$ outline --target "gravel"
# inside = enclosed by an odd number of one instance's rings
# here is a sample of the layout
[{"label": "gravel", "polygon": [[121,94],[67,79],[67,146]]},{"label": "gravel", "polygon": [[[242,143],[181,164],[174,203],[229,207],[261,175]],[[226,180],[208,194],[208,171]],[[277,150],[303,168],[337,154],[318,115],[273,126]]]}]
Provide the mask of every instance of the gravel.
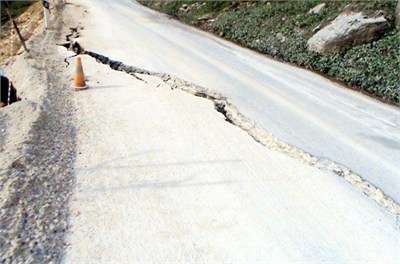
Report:
[{"label": "gravel", "polygon": [[34,36],[28,44],[31,51],[29,55],[21,55],[14,64],[15,72],[14,80],[23,79],[27,76],[35,76],[17,84],[26,90],[22,101],[0,110],[1,137],[0,168],[0,258],[2,263],[48,263],[60,261],[65,248],[65,235],[68,228],[68,202],[74,183],[73,165],[75,158],[75,141],[74,106],[71,97],[72,91],[62,63],[63,58],[57,56],[57,46],[52,44],[61,39],[61,30],[62,20],[61,13],[63,6],[59,5],[54,11],[57,20],[53,22],[54,28]]}]

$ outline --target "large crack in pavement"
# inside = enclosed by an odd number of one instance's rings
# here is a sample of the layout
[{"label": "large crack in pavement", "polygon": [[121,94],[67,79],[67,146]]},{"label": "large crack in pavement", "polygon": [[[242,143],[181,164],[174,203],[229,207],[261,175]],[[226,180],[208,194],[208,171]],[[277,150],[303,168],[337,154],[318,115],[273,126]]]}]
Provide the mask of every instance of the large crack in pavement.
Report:
[{"label": "large crack in pavement", "polygon": [[361,191],[368,197],[375,202],[397,216],[398,221],[400,217],[400,205],[381,190],[354,172],[342,165],[330,160],[317,157],[300,149],[280,140],[251,119],[241,114],[235,106],[231,104],[225,96],[215,91],[210,90],[198,85],[171,75],[166,73],[161,73],[150,71],[126,64],[120,61],[113,60],[103,55],[90,51],[85,50],[76,40],[72,40],[69,45],[70,49],[77,55],[87,55],[93,58],[98,62],[110,66],[111,69],[124,72],[142,81],[145,81],[137,75],[146,75],[158,77],[172,89],[178,89],[199,97],[205,98],[212,101],[216,110],[224,115],[226,121],[240,128],[253,138],[257,142],[270,149],[287,155],[301,162],[324,171],[330,172],[345,179],[345,181],[349,183]]}]

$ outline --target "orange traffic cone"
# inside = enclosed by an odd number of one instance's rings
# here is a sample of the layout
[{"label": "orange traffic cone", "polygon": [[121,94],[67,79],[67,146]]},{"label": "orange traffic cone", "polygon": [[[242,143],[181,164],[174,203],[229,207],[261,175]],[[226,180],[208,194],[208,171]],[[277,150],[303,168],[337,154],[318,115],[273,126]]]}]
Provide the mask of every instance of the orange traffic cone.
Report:
[{"label": "orange traffic cone", "polygon": [[76,70],[73,88],[74,86],[75,90],[83,90],[88,88],[88,87],[85,82],[84,72],[83,71],[82,62],[80,57],[77,58],[76,66]]}]

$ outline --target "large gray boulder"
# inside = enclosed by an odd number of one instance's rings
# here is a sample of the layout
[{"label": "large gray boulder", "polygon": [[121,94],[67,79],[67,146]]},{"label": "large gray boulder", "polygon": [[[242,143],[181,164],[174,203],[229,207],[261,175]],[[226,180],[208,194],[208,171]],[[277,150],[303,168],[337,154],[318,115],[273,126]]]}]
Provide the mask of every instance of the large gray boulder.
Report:
[{"label": "large gray boulder", "polygon": [[371,18],[367,18],[360,12],[343,12],[334,20],[331,23],[320,30],[308,40],[308,50],[321,53],[340,50],[342,47],[349,46],[356,46],[374,41],[380,38],[384,33],[390,29],[390,23],[383,16]]}]

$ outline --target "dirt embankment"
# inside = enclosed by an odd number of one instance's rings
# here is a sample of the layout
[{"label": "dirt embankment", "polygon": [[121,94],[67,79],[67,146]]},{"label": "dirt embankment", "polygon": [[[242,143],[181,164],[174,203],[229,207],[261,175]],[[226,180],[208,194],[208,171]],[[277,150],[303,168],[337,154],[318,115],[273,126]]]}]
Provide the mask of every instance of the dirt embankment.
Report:
[{"label": "dirt embankment", "polygon": [[[27,41],[34,35],[39,32],[42,28],[43,20],[43,8],[40,2],[38,2],[33,4],[22,14],[15,18],[15,22],[16,21],[21,34],[24,40]],[[21,43],[17,34],[11,23],[8,21],[2,25],[1,30],[2,31],[0,41],[0,66],[3,67],[8,63],[13,56],[21,54],[23,51],[21,47]]]},{"label": "dirt embankment", "polygon": [[73,184],[72,165],[74,161],[75,148],[74,106],[70,98],[72,91],[70,87],[70,79],[65,70],[63,59],[58,52],[56,43],[62,42],[62,15],[63,5],[59,4],[52,9],[52,29],[44,31],[41,27],[40,32],[33,35],[27,43],[30,50],[29,54],[23,53],[10,62],[6,69],[8,75],[14,82],[22,101],[0,109],[0,198],[0,259],[2,263],[47,263],[60,260],[65,247],[64,235],[68,227],[67,221],[68,213],[67,203]]}]

